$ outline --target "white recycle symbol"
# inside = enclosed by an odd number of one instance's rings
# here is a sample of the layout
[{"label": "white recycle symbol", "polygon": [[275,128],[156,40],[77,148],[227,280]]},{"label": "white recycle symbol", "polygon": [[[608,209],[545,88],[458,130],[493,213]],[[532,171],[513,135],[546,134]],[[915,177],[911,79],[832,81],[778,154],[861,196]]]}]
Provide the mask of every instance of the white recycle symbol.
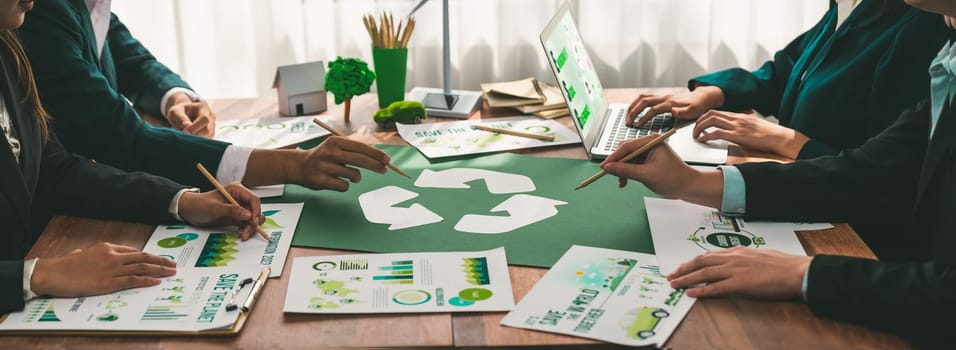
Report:
[{"label": "white recycle symbol", "polygon": [[[535,185],[531,179],[523,175],[471,168],[455,168],[439,171],[423,170],[415,182],[415,186],[421,188],[448,188],[459,189],[470,188],[467,182],[483,179],[489,192],[493,194],[511,194],[516,193],[490,210],[492,212],[507,212],[509,216],[466,214],[455,224],[455,230],[468,233],[489,234],[498,234],[508,232],[550,218],[558,213],[557,206],[568,204],[562,201],[521,193],[535,191]],[[420,204],[414,203],[406,208],[393,206],[399,203],[418,197],[420,194],[395,186],[388,186],[360,194],[359,203],[367,220],[373,223],[389,224],[389,230],[397,230],[425,225],[443,221],[443,218]]]}]

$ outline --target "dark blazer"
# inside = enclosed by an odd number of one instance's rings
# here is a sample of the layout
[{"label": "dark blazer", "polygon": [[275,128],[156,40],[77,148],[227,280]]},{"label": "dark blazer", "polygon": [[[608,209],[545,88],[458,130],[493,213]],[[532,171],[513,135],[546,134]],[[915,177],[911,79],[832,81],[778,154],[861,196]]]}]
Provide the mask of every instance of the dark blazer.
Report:
[{"label": "dark blazer", "polygon": [[161,116],[159,106],[162,95],[172,87],[189,87],[179,77],[159,62],[134,38],[116,16],[112,16],[101,58],[97,58],[93,28],[84,0],[47,0],[37,2],[33,10],[27,13],[24,24],[19,30],[24,46],[32,64],[42,100],[55,119],[55,128],[63,144],[72,151],[128,171],[138,170],[167,177],[178,182],[207,189],[212,187],[194,167],[198,161],[215,172],[228,144],[188,134],[169,128],[151,126],[144,122],[127,100],[150,115]]},{"label": "dark blazer", "polygon": [[843,149],[857,147],[892,124],[901,113],[929,95],[927,67],[940,48],[953,35],[940,15],[927,13],[901,4],[873,24],[864,25],[880,14],[879,1],[864,0],[835,32],[837,5],[832,1],[830,9],[816,25],[794,40],[756,71],[734,68],[694,78],[689,84],[692,90],[697,82],[720,87],[726,96],[723,110],[756,110],[765,115],[775,115],[783,125],[803,133],[811,139],[801,150],[797,158],[803,159],[836,154]]},{"label": "dark blazer", "polygon": [[22,147],[18,164],[5,137],[0,136],[0,220],[3,224],[0,233],[4,242],[0,246],[0,313],[23,309],[22,296],[23,258],[37,238],[46,218],[58,213],[106,219],[157,222],[171,221],[168,206],[176,192],[184,187],[169,180],[143,173],[127,173],[66,151],[53,133],[44,144],[32,105],[24,102],[13,61],[5,47],[0,46],[0,92]]},{"label": "dark blazer", "polygon": [[929,103],[924,102],[914,111],[903,113],[895,124],[859,148],[844,153],[785,165],[764,163],[738,165],[746,182],[747,218],[792,221],[849,221],[884,262],[844,257],[819,256],[814,259],[809,270],[807,302],[817,315],[861,323],[907,336],[914,340],[939,345],[956,343],[952,320],[956,312],[956,149],[956,109],[945,106],[933,136],[929,139],[930,121]]}]

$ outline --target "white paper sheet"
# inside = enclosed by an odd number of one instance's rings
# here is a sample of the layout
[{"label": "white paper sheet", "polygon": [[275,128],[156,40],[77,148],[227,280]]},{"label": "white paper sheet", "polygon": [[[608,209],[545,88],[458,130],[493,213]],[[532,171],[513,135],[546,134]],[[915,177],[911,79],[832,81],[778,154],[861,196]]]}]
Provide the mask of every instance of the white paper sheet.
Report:
[{"label": "white paper sheet", "polygon": [[279,197],[284,194],[284,185],[281,184],[277,185],[263,186],[253,187],[249,189],[258,197],[261,198]]},{"label": "white paper sheet", "polygon": [[257,264],[271,267],[270,277],[280,277],[303,206],[302,202],[290,204],[262,204],[262,210],[267,219],[261,227],[272,236],[269,242],[257,234],[244,242],[239,239],[235,227],[217,228],[199,228],[183,224],[158,226],[142,251],[172,259],[181,267],[202,267],[225,266],[248,264]]},{"label": "white paper sheet", "polygon": [[[430,159],[521,149],[571,144],[581,142],[580,138],[576,132],[553,120],[544,120],[533,117],[510,117],[484,120],[472,120],[453,122],[414,124],[397,124],[397,130],[400,136]],[[474,129],[470,126],[479,124],[497,128],[555,136],[555,141],[545,141],[529,138],[495,133]]]},{"label": "white paper sheet", "polygon": [[499,248],[487,251],[469,252],[415,253],[344,255],[314,257],[299,257],[294,259],[292,270],[285,301],[284,311],[292,313],[397,313],[507,311],[514,307],[513,297],[504,248]]},{"label": "white paper sheet", "polygon": [[684,291],[670,288],[665,278],[660,275],[656,258],[652,255],[625,251],[579,246],[575,245],[570,248],[501,322],[502,325],[572,335],[632,346],[662,345],[687,314],[696,299],[685,296]]},{"label": "white paper sheet", "polygon": [[[217,120],[216,132],[214,139],[238,145],[257,148],[276,149],[293,145],[327,135],[328,131],[314,124],[312,120],[319,115],[295,117],[272,117],[249,119]],[[319,118],[328,123],[331,117],[323,116]]]},{"label": "white paper sheet", "polygon": [[[126,290],[104,295],[78,298],[42,298],[29,301],[22,312],[10,313],[0,324],[0,330],[78,330],[101,331],[196,331],[229,328],[236,322],[240,311],[225,311],[233,289],[239,290],[239,282],[247,278],[255,279],[262,267],[255,265],[244,265],[215,268],[179,268],[175,276],[162,279],[162,283],[152,287]],[[246,299],[240,299],[236,301],[240,304]],[[251,285],[243,288],[250,291]]]},{"label": "white paper sheet", "polygon": [[665,274],[669,273],[682,263],[700,254],[721,250],[735,246],[746,246],[761,249],[775,249],[790,254],[805,255],[805,251],[793,231],[794,224],[786,222],[746,222],[740,218],[724,216],[718,210],[678,200],[671,200],[645,197],[646,208],[655,250],[662,270]]}]

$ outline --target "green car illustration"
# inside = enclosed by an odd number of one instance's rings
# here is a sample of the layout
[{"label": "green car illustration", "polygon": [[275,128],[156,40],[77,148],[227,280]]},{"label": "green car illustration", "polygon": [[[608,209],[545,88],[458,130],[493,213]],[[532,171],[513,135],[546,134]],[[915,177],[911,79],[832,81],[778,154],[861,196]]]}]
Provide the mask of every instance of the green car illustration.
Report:
[{"label": "green car illustration", "polygon": [[669,312],[661,308],[655,307],[648,307],[646,306],[631,310],[624,315],[621,320],[621,324],[627,331],[627,335],[633,339],[647,339],[655,335],[655,330],[662,319],[669,316]]}]

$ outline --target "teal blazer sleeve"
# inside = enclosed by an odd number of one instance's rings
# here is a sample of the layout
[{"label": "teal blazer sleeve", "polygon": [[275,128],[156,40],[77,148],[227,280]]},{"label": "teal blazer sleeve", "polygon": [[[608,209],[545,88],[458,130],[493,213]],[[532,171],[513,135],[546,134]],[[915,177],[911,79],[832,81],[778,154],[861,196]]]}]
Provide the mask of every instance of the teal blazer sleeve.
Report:
[{"label": "teal blazer sleeve", "polygon": [[[54,127],[64,145],[72,151],[127,171],[142,171],[166,177],[183,184],[208,189],[213,188],[195,168],[195,164],[201,162],[209,169],[215,171],[228,144],[184,133],[168,128],[150,126],[143,121],[126,99],[136,101],[148,110],[157,111],[160,97],[167,87],[181,84],[181,80],[160,64],[132,38],[119,21],[114,18],[101,60],[95,53],[96,47],[88,12],[82,0],[49,0],[36,3],[35,8],[26,15],[25,23],[19,30],[27,54],[31,61],[42,101],[54,118]],[[114,79],[120,90],[110,83]]]},{"label": "teal blazer sleeve", "polygon": [[809,267],[808,278],[807,303],[813,313],[819,316],[856,323],[904,336],[921,347],[934,348],[946,348],[956,344],[956,334],[952,330],[952,319],[956,312],[956,269],[951,265],[929,262],[894,263],[838,256],[816,256]]},{"label": "teal blazer sleeve", "polygon": [[130,99],[136,107],[153,116],[163,116],[160,104],[164,93],[174,87],[183,87],[191,90],[191,87],[176,74],[157,61],[155,57],[132,36],[126,27],[115,14],[111,14],[110,26],[107,36],[108,50],[115,66],[117,82],[119,92]]},{"label": "teal blazer sleeve", "polygon": [[832,7],[816,25],[790,43],[754,72],[738,68],[732,68],[692,79],[689,84],[692,89],[698,84],[719,86],[725,94],[725,110],[755,110],[763,114],[776,116],[782,125],[798,131],[810,138],[798,155],[798,159],[807,159],[825,155],[837,155],[841,150],[858,147],[894,123],[901,112],[929,96],[927,67],[939,48],[954,35],[939,15],[931,14],[900,4],[881,14],[877,1],[865,1],[834,31],[836,6]]},{"label": "teal blazer sleeve", "polygon": [[698,84],[719,87],[724,95],[724,104],[721,109],[733,111],[743,111],[753,109],[767,115],[775,115],[779,113],[780,102],[797,61],[810,46],[814,45],[836,12],[836,8],[832,5],[831,8],[818,23],[792,41],[783,49],[775,53],[772,60],[766,62],[756,70],[752,72],[742,68],[731,68],[693,78],[688,83],[688,88],[693,91]]}]

